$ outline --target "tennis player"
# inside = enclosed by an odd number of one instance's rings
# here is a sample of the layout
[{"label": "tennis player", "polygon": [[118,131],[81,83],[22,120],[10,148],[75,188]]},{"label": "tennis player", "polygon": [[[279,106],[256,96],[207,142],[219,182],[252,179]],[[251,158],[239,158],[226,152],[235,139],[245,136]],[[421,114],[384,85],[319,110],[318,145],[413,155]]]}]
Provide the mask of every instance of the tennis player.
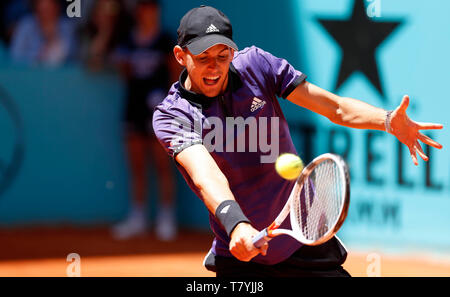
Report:
[{"label": "tennis player", "polygon": [[[417,154],[424,160],[428,160],[417,140],[436,148],[443,148],[440,144],[420,133],[420,129],[441,129],[443,125],[413,122],[406,113],[410,98],[406,95],[397,109],[389,111],[374,107],[359,100],[337,96],[306,81],[306,75],[292,67],[288,62],[254,46],[239,51],[232,38],[232,27],[230,21],[221,11],[209,6],[201,6],[191,10],[181,19],[178,31],[178,42],[173,51],[178,62],[185,67],[178,82],[172,85],[168,95],[162,103],[156,107],[153,120],[155,134],[166,151],[171,156],[190,187],[204,203],[209,211],[210,224],[215,236],[210,251],[205,258],[204,265],[218,276],[246,277],[349,276],[342,266],[348,253],[337,237],[315,247],[303,245],[289,236],[278,236],[258,249],[253,246],[252,239],[257,233],[271,223],[285,205],[294,183],[283,179],[275,172],[273,162],[263,162],[263,157],[281,153],[297,153],[289,133],[288,125],[276,97],[283,98],[328,118],[331,122],[352,128],[382,130],[392,134],[408,147],[414,164],[418,165]],[[238,118],[247,120],[248,125],[242,130],[229,132],[227,123]],[[243,149],[235,149],[236,142],[243,139],[249,140]],[[264,137],[277,144],[262,145],[260,140]],[[289,227],[289,220],[285,220],[283,228]],[[257,130],[250,126],[256,122]],[[255,145],[255,139],[259,139],[259,145]],[[221,134],[218,127],[224,129]]]}]

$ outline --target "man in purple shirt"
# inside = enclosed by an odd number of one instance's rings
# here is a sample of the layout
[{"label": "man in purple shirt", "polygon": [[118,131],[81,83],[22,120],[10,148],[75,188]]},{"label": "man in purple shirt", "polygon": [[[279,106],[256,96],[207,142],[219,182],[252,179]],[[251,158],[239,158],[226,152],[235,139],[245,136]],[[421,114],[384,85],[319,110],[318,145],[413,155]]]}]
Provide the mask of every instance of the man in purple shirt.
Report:
[{"label": "man in purple shirt", "polygon": [[[293,187],[293,182],[282,179],[274,169],[274,162],[280,153],[297,153],[290,135],[288,125],[277,99],[281,97],[324,116],[337,124],[360,129],[384,130],[392,134],[409,147],[413,161],[417,165],[416,151],[424,160],[428,160],[417,140],[437,148],[442,146],[419,132],[419,129],[440,129],[443,125],[417,123],[410,120],[405,113],[410,99],[406,95],[400,105],[395,111],[385,111],[355,99],[339,97],[307,82],[306,75],[294,69],[286,60],[278,58],[256,47],[246,48],[239,51],[232,39],[232,28],[228,19],[223,13],[212,7],[202,6],[191,10],[181,19],[178,31],[178,45],[174,47],[174,54],[178,62],[185,67],[178,82],[173,85],[164,101],[156,107],[153,119],[155,134],[169,155],[173,157],[178,168],[191,188],[205,204],[209,212],[210,222],[215,238],[204,264],[218,276],[246,277],[259,276],[349,276],[342,266],[348,253],[336,237],[317,247],[305,246],[288,236],[277,237],[259,249],[253,246],[252,237],[273,221],[285,204]],[[284,227],[289,227],[289,220],[285,220]]]}]

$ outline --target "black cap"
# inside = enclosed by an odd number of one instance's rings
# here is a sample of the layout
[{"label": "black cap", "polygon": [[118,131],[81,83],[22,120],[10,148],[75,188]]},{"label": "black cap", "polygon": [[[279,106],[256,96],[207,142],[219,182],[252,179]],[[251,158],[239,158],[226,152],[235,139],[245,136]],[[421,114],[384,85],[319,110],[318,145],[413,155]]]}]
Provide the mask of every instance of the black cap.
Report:
[{"label": "black cap", "polygon": [[180,25],[178,29],[178,45],[182,47],[187,47],[193,55],[198,55],[213,46],[219,44],[224,44],[238,51],[237,45],[232,41],[232,26],[225,14],[213,7],[201,5],[202,6],[192,9],[184,15],[180,22]]}]

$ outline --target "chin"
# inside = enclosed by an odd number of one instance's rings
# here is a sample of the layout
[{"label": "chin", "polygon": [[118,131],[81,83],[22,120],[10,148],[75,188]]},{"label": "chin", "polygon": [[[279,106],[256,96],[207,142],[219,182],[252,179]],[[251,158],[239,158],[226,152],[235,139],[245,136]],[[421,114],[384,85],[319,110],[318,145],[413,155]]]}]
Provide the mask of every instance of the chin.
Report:
[{"label": "chin", "polygon": [[209,97],[217,97],[220,93],[220,89],[212,89],[204,88],[202,92],[204,96]]},{"label": "chin", "polygon": [[203,94],[207,97],[213,98],[219,96],[220,93],[218,92],[208,92]]},{"label": "chin", "polygon": [[203,87],[203,94],[208,97],[216,97],[222,94],[222,90],[224,90],[223,86],[223,82],[220,82],[219,84],[213,87],[205,85]]}]

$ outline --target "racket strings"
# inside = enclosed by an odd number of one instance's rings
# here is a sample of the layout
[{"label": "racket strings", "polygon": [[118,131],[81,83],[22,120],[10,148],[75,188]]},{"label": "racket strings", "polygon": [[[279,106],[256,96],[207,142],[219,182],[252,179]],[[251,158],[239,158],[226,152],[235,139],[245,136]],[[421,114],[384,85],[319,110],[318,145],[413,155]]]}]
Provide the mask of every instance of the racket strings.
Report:
[{"label": "racket strings", "polygon": [[315,241],[323,236],[333,228],[340,214],[344,198],[341,180],[341,172],[335,162],[331,160],[326,160],[318,165],[304,182],[303,186],[299,195],[295,209],[295,213],[299,226],[298,230],[302,233],[302,237],[308,240]]}]

